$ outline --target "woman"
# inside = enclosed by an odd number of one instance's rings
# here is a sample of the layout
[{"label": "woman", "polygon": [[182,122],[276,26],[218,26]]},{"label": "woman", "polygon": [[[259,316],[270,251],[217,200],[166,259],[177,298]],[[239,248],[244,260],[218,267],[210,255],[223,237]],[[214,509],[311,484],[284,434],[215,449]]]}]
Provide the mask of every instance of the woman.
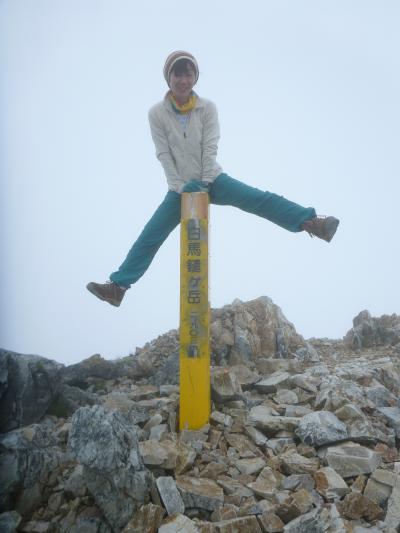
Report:
[{"label": "woman", "polygon": [[100,299],[119,307],[127,289],[141,277],[148,268],[158,249],[172,231],[180,222],[181,192],[207,191],[213,204],[234,206],[267,219],[292,232],[306,231],[312,236],[316,236],[330,243],[340,221],[333,217],[317,217],[314,208],[305,208],[273,193],[258,190],[232,178],[223,172],[216,160],[219,137],[219,127],[216,107],[213,103],[198,96],[193,90],[199,76],[198,63],[192,54],[182,51],[176,51],[168,56],[164,68],[164,76],[169,88],[164,100],[151,108],[149,114],[151,133],[156,149],[156,154],[164,169],[168,184],[168,193],[129,252],[125,260],[116,272],[112,273],[109,282],[101,284],[92,282],[87,285],[87,289]]}]

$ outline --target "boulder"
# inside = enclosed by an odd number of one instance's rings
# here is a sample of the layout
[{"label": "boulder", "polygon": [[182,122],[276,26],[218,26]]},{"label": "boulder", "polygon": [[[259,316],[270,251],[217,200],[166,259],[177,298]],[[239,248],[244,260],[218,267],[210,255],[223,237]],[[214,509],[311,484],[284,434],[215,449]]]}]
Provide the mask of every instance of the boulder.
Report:
[{"label": "boulder", "polygon": [[365,310],[359,313],[353,320],[353,327],[346,335],[344,339],[347,345],[354,349],[370,348],[374,346],[391,345],[397,345],[400,341],[400,316],[395,314],[389,315],[383,315],[378,318],[371,317],[369,311]]},{"label": "boulder", "polygon": [[258,392],[265,394],[271,393],[275,393],[281,388],[285,388],[288,384],[290,380],[290,376],[288,372],[277,371],[271,375],[266,378],[262,379],[255,384],[255,387]]},{"label": "boulder", "polygon": [[223,364],[228,365],[245,363],[260,357],[272,357],[287,358],[294,355],[297,350],[306,345],[303,337],[297,333],[293,324],[288,321],[280,309],[270,298],[264,296],[251,301],[243,302],[237,299],[230,305],[226,305],[221,309],[212,309],[211,338],[212,352],[217,364]]},{"label": "boulder", "polygon": [[152,503],[149,503],[139,508],[132,519],[128,523],[122,531],[122,533],[149,533],[157,531],[162,522],[163,518],[165,514],[165,510],[161,507]]},{"label": "boulder", "polygon": [[341,476],[334,470],[330,467],[325,467],[318,470],[314,473],[314,477],[316,485],[316,489],[320,494],[324,496],[326,500],[339,500],[349,492],[350,492],[350,489],[345,482]]},{"label": "boulder", "polygon": [[26,355],[0,349],[0,432],[5,432],[37,422],[45,413],[59,392],[60,386],[60,371],[64,366],[51,360],[35,355]]},{"label": "boulder", "polygon": [[260,473],[255,481],[247,484],[247,487],[251,489],[257,496],[264,498],[271,498],[279,483],[278,478],[270,467],[266,466]]},{"label": "boulder", "polygon": [[275,511],[277,515],[281,518],[284,523],[287,523],[302,515],[306,514],[313,506],[313,500],[309,492],[304,489],[300,489],[293,494],[289,496],[281,503],[276,507]]},{"label": "boulder", "polygon": [[342,422],[332,413],[328,411],[316,411],[302,417],[299,422],[296,431],[297,436],[305,443],[317,447],[332,443],[346,439],[348,434],[346,425]]},{"label": "boulder", "polygon": [[46,483],[50,473],[58,467],[65,459],[65,455],[58,446],[57,440],[49,428],[36,424],[15,430],[0,436],[0,470],[1,474],[0,481],[0,512],[16,509],[23,517],[40,505],[43,498],[43,488]]},{"label": "boulder", "polygon": [[158,533],[199,533],[199,530],[191,519],[184,515],[179,513],[172,515],[167,517],[162,523],[158,530]]},{"label": "boulder", "polygon": [[248,420],[250,424],[253,424],[268,435],[271,436],[280,431],[294,431],[297,427],[299,423],[299,419],[295,417],[275,416],[271,414],[271,410],[268,406],[260,405],[252,408],[249,413]]},{"label": "boulder", "polygon": [[178,454],[178,448],[176,444],[168,440],[162,442],[158,442],[154,440],[147,440],[139,443],[139,448],[140,454],[145,465],[150,466],[158,466],[164,469],[171,470],[175,468],[177,464]]},{"label": "boulder", "polygon": [[61,378],[64,383],[84,389],[88,388],[89,385],[88,378],[96,378],[103,380],[117,379],[126,375],[126,370],[121,360],[105,360],[100,354],[96,354],[78,363],[64,367],[61,372]]},{"label": "boulder", "polygon": [[283,530],[284,533],[326,533],[331,522],[331,517],[329,511],[324,508],[316,508],[303,515],[298,517],[286,524]]},{"label": "boulder", "polygon": [[75,411],[80,407],[93,405],[102,403],[103,399],[98,395],[79,388],[62,383],[58,393],[49,406],[47,413],[48,414],[56,416],[60,418],[66,418],[72,416]]},{"label": "boulder", "polygon": [[379,407],[378,410],[385,417],[387,424],[395,430],[396,437],[400,440],[400,408],[396,407]]},{"label": "boulder", "polygon": [[279,533],[283,531],[284,525],[283,521],[272,511],[268,511],[261,514],[258,518],[264,532],[269,533]]},{"label": "boulder", "polygon": [[176,485],[174,478],[169,476],[160,476],[156,481],[157,487],[162,501],[169,516],[175,513],[181,513],[183,514],[185,510],[185,506]]},{"label": "boulder", "polygon": [[369,474],[379,467],[382,461],[382,456],[366,447],[350,441],[345,443],[329,447],[321,451],[321,455],[330,467],[332,467],[338,474],[344,478],[353,477],[363,474]]},{"label": "boulder", "polygon": [[212,480],[204,478],[194,478],[187,476],[177,476],[176,483],[182,497],[186,508],[198,508],[212,511],[223,505],[224,499],[223,490],[219,487],[217,483]]},{"label": "boulder", "polygon": [[234,518],[229,520],[225,520],[218,522],[214,524],[215,530],[213,530],[217,533],[262,533],[262,531],[256,517],[254,516],[243,516],[245,517]]},{"label": "boulder", "polygon": [[320,463],[319,459],[315,457],[308,458],[301,455],[292,450],[288,450],[288,451],[280,455],[280,459],[282,463],[282,470],[286,475],[299,474],[312,474],[319,469]]},{"label": "boulder", "polygon": [[387,505],[387,511],[385,519],[385,526],[390,527],[398,531],[400,524],[400,475],[397,475],[393,489]]},{"label": "boulder", "polygon": [[243,396],[242,390],[236,374],[228,369],[224,368],[218,368],[211,371],[211,393],[216,402],[223,403],[232,400],[241,399]]},{"label": "boulder", "polygon": [[139,452],[138,438],[133,426],[129,426],[123,416],[117,411],[108,411],[102,406],[84,407],[76,411],[72,418],[72,426],[68,443],[70,451],[83,466],[83,475],[87,488],[112,527],[116,529],[124,527],[138,508],[149,501],[150,479],[149,473],[145,468]]},{"label": "boulder", "polygon": [[384,512],[382,508],[370,499],[358,492],[352,492],[346,495],[343,501],[336,503],[337,507],[341,515],[345,518],[351,520],[357,520],[364,518],[370,521],[374,521],[383,518]]},{"label": "boulder", "polygon": [[9,511],[0,514],[0,531],[3,533],[16,533],[18,527],[21,522],[21,516],[15,511]]}]

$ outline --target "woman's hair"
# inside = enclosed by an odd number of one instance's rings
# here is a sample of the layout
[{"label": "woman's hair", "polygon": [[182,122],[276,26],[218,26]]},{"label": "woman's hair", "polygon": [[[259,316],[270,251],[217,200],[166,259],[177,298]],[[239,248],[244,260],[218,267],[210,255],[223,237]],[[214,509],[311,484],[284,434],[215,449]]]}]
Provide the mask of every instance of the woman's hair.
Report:
[{"label": "woman's hair", "polygon": [[196,75],[196,68],[192,61],[184,58],[176,61],[173,65],[171,69],[171,73],[172,72],[177,76],[181,75],[182,74],[189,73],[189,70],[192,70]]}]

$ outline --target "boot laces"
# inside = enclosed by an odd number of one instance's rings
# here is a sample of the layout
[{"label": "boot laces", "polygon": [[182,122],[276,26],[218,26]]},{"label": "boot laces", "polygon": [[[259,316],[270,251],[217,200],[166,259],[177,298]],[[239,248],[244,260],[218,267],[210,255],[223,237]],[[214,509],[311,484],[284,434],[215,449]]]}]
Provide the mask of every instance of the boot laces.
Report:
[{"label": "boot laces", "polygon": [[[314,229],[315,224],[318,224],[319,221],[327,218],[329,216],[325,215],[318,215],[312,219],[308,220],[303,223],[305,226],[305,230],[311,238],[313,238],[317,235],[318,231],[318,227]],[[307,226],[312,226],[308,229],[307,230]]]}]

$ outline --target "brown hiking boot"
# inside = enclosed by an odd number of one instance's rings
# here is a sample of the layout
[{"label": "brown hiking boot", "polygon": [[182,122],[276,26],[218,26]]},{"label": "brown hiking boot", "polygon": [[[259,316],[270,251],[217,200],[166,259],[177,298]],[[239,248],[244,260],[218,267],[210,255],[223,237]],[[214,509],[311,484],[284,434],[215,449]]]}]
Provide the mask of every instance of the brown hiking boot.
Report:
[{"label": "brown hiking boot", "polygon": [[335,234],[336,231],[339,224],[339,220],[332,216],[324,217],[318,216],[306,221],[302,224],[301,228],[309,233],[311,237],[315,236],[328,242],[330,242]]},{"label": "brown hiking boot", "polygon": [[111,281],[108,282],[101,284],[93,282],[88,283],[86,287],[89,291],[101,300],[105,301],[109,303],[114,306],[119,307],[127,289],[123,288]]}]

